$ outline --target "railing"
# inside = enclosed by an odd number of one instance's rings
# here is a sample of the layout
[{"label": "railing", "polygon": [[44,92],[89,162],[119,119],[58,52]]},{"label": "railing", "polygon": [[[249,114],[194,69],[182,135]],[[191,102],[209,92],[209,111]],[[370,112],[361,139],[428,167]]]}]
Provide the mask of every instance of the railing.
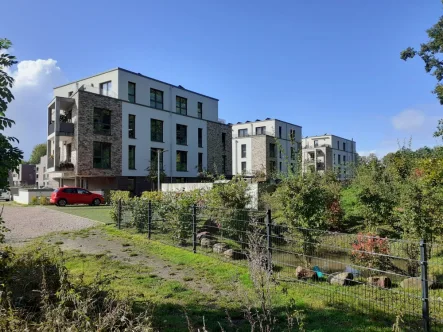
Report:
[{"label": "railing", "polygon": [[237,133],[232,135],[234,136],[231,137],[236,138],[248,137],[255,136],[275,136],[273,132],[264,132],[248,134],[240,134],[240,135]]},{"label": "railing", "polygon": [[[71,123],[60,122],[60,128],[57,134],[63,136],[72,136],[74,133],[74,125],[75,124]],[[55,123],[53,122],[49,124],[48,129],[48,135],[50,135],[55,132]]]},{"label": "railing", "polygon": [[331,147],[331,145],[329,144],[319,144],[317,145],[306,145],[302,148],[305,149],[321,148],[324,147]]},{"label": "railing", "polygon": [[55,128],[55,122],[54,124],[53,122],[49,124],[48,127],[48,136],[52,134],[53,132],[54,134]]},{"label": "railing", "polygon": [[53,168],[54,166],[54,159],[52,158],[48,158],[48,162],[47,167],[49,168]]}]

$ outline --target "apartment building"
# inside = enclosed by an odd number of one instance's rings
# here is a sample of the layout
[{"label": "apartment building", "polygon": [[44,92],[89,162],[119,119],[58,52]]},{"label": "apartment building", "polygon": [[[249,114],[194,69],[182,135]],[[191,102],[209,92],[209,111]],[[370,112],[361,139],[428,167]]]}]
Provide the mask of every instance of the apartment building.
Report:
[{"label": "apartment building", "polygon": [[36,173],[35,177],[36,181],[35,184],[36,188],[57,188],[59,184],[58,181],[54,180],[54,177],[58,177],[57,178],[61,176],[61,174],[55,173],[48,173],[47,170],[47,162],[48,158],[46,154],[40,158],[40,162],[36,165],[35,169]]},{"label": "apartment building", "polygon": [[157,171],[157,156],[159,151],[161,167],[165,175],[164,182],[194,182],[199,180],[200,171],[207,169],[215,170],[220,174],[231,175],[232,156],[231,147],[232,132],[230,126],[220,122],[218,116],[218,99],[194,92],[181,86],[177,86],[120,68],[112,70],[67,84],[54,89],[54,98],[48,105],[47,171],[61,173],[57,179],[60,185],[70,184],[93,190],[115,189],[128,190],[137,194],[145,190],[151,189],[154,181],[146,180],[149,173]]},{"label": "apartment building", "polygon": [[345,180],[352,177],[352,165],[357,162],[356,141],[347,139],[338,136],[326,134],[319,136],[310,136],[302,139],[302,165],[304,173],[309,171],[323,173],[328,170],[334,170],[338,175],[339,179]]},{"label": "apartment building", "polygon": [[256,176],[260,174],[265,175],[267,178],[275,172],[287,172],[289,168],[295,170],[297,163],[297,155],[301,147],[302,127],[300,126],[276,119],[266,118],[265,120],[247,121],[243,123],[239,122],[232,126],[233,135],[232,140],[232,168],[234,174],[242,174],[246,176]]},{"label": "apartment building", "polygon": [[11,182],[9,183],[10,187],[27,187],[34,186],[35,184],[35,174],[36,176],[35,168],[36,166],[32,164],[20,164],[18,167],[18,171],[14,171],[10,172],[9,181]]}]

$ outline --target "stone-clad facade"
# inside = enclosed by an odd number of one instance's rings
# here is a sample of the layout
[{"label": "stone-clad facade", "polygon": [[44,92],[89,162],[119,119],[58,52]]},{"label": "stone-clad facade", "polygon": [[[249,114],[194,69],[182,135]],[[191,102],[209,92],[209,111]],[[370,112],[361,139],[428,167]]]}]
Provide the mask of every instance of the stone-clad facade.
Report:
[{"label": "stone-clad facade", "polygon": [[[121,176],[122,170],[122,102],[117,99],[88,92],[84,91],[78,91],[76,98],[77,109],[81,109],[81,112],[74,111],[73,115],[77,115],[77,120],[75,130],[74,146],[77,151],[77,159],[76,176],[92,177],[94,176],[107,177],[112,177]],[[93,168],[93,142],[100,142],[111,143],[111,169],[101,169]],[[111,111],[111,135],[102,135],[94,133],[93,124],[93,120],[94,108],[103,108]]]},{"label": "stone-clad facade", "polygon": [[[223,174],[227,176],[232,175],[232,130],[231,126],[221,123],[207,121],[207,159],[208,171],[212,172],[216,169],[219,174]],[[225,159],[225,172],[223,172],[223,163],[223,159]],[[223,142],[223,133],[225,138]]]}]

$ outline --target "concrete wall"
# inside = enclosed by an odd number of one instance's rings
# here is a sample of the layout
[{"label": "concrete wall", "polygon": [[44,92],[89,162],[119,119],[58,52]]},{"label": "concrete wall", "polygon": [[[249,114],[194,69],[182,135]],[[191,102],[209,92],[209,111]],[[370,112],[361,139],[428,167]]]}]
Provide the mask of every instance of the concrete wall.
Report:
[{"label": "concrete wall", "polygon": [[[250,176],[252,175],[257,166],[255,162],[253,166],[253,161],[252,139],[256,143],[261,139],[265,139],[265,136],[257,136],[255,137],[240,137],[232,139],[232,168],[233,174],[242,174],[242,167],[241,169],[242,162],[246,162],[246,170],[245,175]],[[242,149],[242,145],[246,145],[246,157],[242,159],[242,155],[241,153]],[[259,154],[254,155],[254,159],[261,158],[259,157],[263,154],[259,153]],[[258,147],[255,143],[253,147]],[[264,150],[266,148],[263,146]]]},{"label": "concrete wall", "polygon": [[36,189],[19,189],[18,194],[13,196],[13,200],[18,203],[23,204],[31,204],[33,196],[34,197],[42,197],[40,196],[50,197],[53,191],[54,190],[50,190],[40,189],[42,190]]},{"label": "concrete wall", "polygon": [[198,189],[207,190],[208,190],[212,189],[213,185],[213,183],[162,183],[161,186],[162,192],[171,192],[190,191]]}]

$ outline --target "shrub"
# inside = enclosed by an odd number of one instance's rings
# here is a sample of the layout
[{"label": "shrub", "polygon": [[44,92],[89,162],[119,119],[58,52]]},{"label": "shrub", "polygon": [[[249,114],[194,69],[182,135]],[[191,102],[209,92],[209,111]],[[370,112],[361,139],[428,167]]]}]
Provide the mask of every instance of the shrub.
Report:
[{"label": "shrub", "polygon": [[149,201],[142,198],[135,197],[131,199],[131,203],[130,203],[132,215],[131,213],[131,223],[136,227],[139,232],[143,232],[147,226],[148,222],[149,212]]},{"label": "shrub", "polygon": [[38,205],[38,197],[32,197],[31,200],[31,205]]},{"label": "shrub", "polygon": [[128,191],[110,191],[110,201],[112,209],[110,210],[110,214],[113,221],[116,222],[118,221],[118,201],[121,200],[122,204],[129,204],[130,200],[130,192]]},{"label": "shrub", "polygon": [[156,202],[161,202],[163,199],[163,193],[158,191],[146,191],[142,193],[141,198],[142,198],[149,201]]},{"label": "shrub", "polygon": [[41,196],[39,199],[39,204],[42,205],[47,205],[49,204],[49,200],[48,197],[44,196]]},{"label": "shrub", "polygon": [[386,256],[390,254],[388,239],[377,236],[371,233],[366,234],[358,233],[357,238],[352,245],[353,250],[351,254],[351,259],[353,263],[363,266],[371,268],[379,269],[383,270],[391,266],[390,258]]}]

